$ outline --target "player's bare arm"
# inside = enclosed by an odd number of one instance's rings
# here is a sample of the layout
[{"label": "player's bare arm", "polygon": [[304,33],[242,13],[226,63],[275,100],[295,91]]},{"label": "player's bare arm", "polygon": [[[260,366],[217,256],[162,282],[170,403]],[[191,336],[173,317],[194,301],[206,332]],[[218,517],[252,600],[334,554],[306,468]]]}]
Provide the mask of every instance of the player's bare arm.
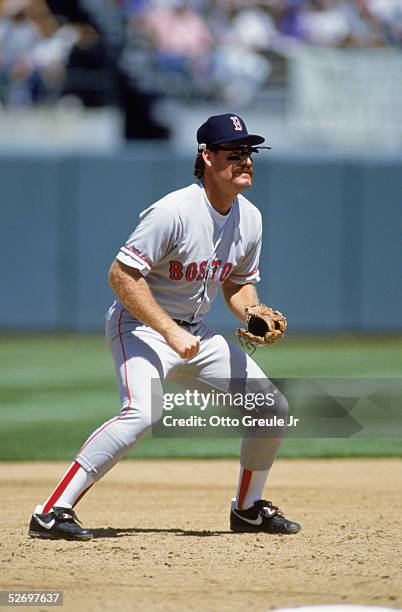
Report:
[{"label": "player's bare arm", "polygon": [[241,285],[237,284],[227,279],[222,285],[222,291],[226,304],[234,315],[243,322],[247,322],[246,307],[259,303],[258,295],[255,287],[252,283],[248,283]]},{"label": "player's bare arm", "polygon": [[200,342],[199,337],[193,335],[177,325],[173,319],[161,308],[154,298],[147,282],[143,275],[136,269],[115,260],[112,265],[109,274],[109,283],[112,288],[122,303],[132,315],[161,334],[165,339],[168,345],[184,359],[190,359],[198,353]]}]

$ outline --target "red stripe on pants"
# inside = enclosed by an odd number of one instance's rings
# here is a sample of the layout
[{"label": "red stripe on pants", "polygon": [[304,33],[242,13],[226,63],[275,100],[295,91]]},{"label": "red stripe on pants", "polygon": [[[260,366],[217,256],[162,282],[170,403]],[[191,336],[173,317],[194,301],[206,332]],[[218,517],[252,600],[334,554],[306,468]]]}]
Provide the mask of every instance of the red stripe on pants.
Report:
[{"label": "red stripe on pants", "polygon": [[119,420],[126,415],[131,408],[132,397],[131,396],[128,379],[127,363],[126,354],[124,348],[121,331],[121,322],[123,311],[121,311],[119,316],[118,327],[118,331],[119,339],[123,357],[125,383],[127,391],[127,395],[129,402],[127,406],[121,414],[113,419],[104,424],[93,433],[88,439],[77,454],[76,457],[83,452],[87,445],[100,433],[107,427],[111,424]]},{"label": "red stripe on pants", "polygon": [[51,496],[46,504],[43,509],[43,513],[49,512],[55,504],[65,490],[79,469],[81,467],[79,463],[75,462],[71,468],[66,474]]},{"label": "red stripe on pants", "polygon": [[246,496],[250,484],[252,473],[252,471],[247,469],[243,469],[242,480],[241,480],[238,503],[239,509],[242,509],[244,500]]}]

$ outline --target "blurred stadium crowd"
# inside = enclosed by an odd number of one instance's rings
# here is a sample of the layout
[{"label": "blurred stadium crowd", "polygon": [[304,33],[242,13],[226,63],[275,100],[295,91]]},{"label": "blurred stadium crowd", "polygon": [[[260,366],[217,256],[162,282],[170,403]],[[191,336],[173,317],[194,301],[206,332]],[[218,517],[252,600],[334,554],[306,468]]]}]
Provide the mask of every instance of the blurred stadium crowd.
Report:
[{"label": "blurred stadium crowd", "polygon": [[228,103],[247,104],[268,87],[286,84],[288,59],[296,54],[301,45],[325,46],[347,48],[400,47],[402,43],[402,0],[191,0],[186,2],[182,0],[0,0],[0,104],[5,107],[63,104],[81,104],[87,107],[119,106],[125,113],[126,138],[166,138],[169,131],[152,117],[152,106],[162,95],[190,100],[221,100]]}]

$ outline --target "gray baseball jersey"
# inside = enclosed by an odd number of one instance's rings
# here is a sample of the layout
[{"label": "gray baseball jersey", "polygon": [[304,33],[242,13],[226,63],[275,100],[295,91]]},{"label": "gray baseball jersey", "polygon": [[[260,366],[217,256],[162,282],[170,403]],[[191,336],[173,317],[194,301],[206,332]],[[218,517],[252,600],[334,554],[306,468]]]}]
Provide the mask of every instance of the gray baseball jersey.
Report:
[{"label": "gray baseball jersey", "polygon": [[[140,222],[118,254],[117,259],[128,266],[138,269],[146,278],[156,300],[171,317],[194,323],[201,321],[208,311],[217,293],[219,285],[228,278],[236,284],[255,283],[260,280],[258,266],[261,247],[262,224],[260,211],[241,194],[235,199],[228,215],[220,215],[209,202],[201,182],[171,193],[149,207],[140,214]],[[113,306],[124,309],[123,305],[116,301]]]}]

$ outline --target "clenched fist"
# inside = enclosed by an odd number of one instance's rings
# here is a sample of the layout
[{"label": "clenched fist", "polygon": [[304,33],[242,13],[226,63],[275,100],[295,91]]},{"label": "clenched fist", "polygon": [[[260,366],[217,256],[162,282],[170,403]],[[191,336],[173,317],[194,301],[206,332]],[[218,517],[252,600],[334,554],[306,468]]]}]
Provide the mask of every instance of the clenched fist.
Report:
[{"label": "clenched fist", "polygon": [[198,353],[200,348],[200,336],[195,336],[177,325],[173,326],[164,336],[167,343],[182,359],[190,359]]}]

